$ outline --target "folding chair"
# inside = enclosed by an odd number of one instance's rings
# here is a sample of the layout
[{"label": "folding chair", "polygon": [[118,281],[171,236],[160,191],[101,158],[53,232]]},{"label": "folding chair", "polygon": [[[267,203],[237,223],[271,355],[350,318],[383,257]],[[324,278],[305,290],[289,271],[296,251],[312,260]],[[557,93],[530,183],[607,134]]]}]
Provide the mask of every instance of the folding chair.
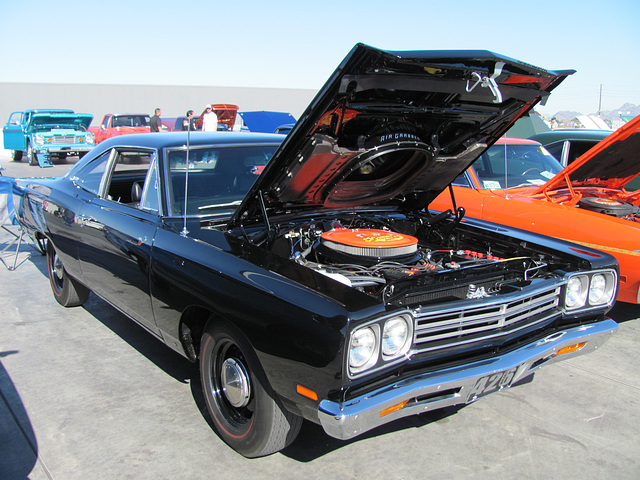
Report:
[{"label": "folding chair", "polygon": [[[29,245],[36,250],[42,253],[42,246],[33,244],[23,230],[17,221],[15,213],[15,208],[13,200],[13,190],[14,180],[12,177],[0,176],[0,246],[0,260],[9,271],[14,270],[19,266],[18,261],[21,246],[23,242]],[[26,259],[25,257],[19,264],[23,263]]]}]

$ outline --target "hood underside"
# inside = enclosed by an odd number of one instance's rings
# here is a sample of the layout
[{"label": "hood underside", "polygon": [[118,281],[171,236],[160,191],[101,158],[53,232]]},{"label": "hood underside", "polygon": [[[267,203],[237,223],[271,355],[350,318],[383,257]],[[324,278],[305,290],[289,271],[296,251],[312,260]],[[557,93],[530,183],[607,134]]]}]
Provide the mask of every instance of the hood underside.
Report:
[{"label": "hood underside", "polygon": [[423,208],[492,144],[520,117],[551,92],[572,70],[552,72],[486,51],[417,51],[399,52],[383,51],[359,43],[347,56],[317,95],[285,140],[236,213],[232,224],[259,222],[260,218],[302,208],[351,208],[368,205],[392,206],[407,210]]},{"label": "hood underside", "polygon": [[637,157],[640,150],[640,116],[638,116],[612,134],[608,136],[568,166],[535,192],[537,194],[564,188],[569,184],[573,187],[588,186],[615,189],[621,189],[630,181],[640,174],[640,164]]}]

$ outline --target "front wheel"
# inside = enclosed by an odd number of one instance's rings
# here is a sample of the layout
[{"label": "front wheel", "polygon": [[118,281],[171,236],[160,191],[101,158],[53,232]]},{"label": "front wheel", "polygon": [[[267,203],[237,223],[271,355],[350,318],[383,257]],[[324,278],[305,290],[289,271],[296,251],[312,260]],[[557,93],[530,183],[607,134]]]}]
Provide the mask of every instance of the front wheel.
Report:
[{"label": "front wheel", "polygon": [[47,244],[47,269],[50,282],[53,293],[56,300],[60,305],[67,307],[79,306],[85,303],[89,297],[90,290],[72,277],[68,275],[55,249],[50,241]]},{"label": "front wheel", "polygon": [[21,161],[23,154],[23,152],[19,150],[12,150],[12,161],[18,162]]},{"label": "front wheel", "polygon": [[27,147],[26,154],[27,158],[30,166],[35,166],[39,165],[38,162],[36,154],[30,143],[31,142],[27,142],[26,149]]},{"label": "front wheel", "polygon": [[200,370],[204,396],[217,433],[232,448],[246,457],[252,458],[272,454],[288,446],[296,438],[302,423],[302,418],[286,410],[272,390],[260,365],[257,357],[247,338],[234,326],[225,322],[210,322],[202,337],[200,355]]}]

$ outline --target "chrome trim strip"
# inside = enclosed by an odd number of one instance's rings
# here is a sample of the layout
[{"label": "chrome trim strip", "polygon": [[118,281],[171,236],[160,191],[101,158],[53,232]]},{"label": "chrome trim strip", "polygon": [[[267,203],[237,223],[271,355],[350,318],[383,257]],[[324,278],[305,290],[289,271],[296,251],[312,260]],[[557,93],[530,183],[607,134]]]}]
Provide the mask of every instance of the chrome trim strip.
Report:
[{"label": "chrome trim strip", "polygon": [[[327,434],[336,438],[345,440],[361,434],[369,430],[401,418],[445,407],[467,403],[467,397],[475,386],[477,381],[488,375],[516,369],[512,381],[497,391],[507,388],[535,371],[542,366],[594,351],[607,341],[617,331],[618,324],[610,318],[596,323],[573,328],[555,333],[539,341],[533,342],[516,350],[494,358],[444,370],[411,376],[343,403],[326,400],[321,401],[318,408],[318,416],[320,423]],[[557,357],[555,353],[562,348],[587,341],[585,346],[580,350]],[[408,402],[405,407],[381,417],[381,412],[404,401]],[[475,397],[469,401],[476,401]]]}]

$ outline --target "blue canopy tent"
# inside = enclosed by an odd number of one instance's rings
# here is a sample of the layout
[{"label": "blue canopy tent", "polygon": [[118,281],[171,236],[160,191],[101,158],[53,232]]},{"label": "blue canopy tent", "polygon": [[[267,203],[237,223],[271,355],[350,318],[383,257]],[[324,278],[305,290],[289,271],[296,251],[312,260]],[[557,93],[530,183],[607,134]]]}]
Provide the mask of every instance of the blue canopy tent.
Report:
[{"label": "blue canopy tent", "polygon": [[274,133],[279,126],[286,124],[295,124],[296,120],[290,113],[273,111],[249,111],[238,113],[242,117],[244,125],[252,132]]}]

